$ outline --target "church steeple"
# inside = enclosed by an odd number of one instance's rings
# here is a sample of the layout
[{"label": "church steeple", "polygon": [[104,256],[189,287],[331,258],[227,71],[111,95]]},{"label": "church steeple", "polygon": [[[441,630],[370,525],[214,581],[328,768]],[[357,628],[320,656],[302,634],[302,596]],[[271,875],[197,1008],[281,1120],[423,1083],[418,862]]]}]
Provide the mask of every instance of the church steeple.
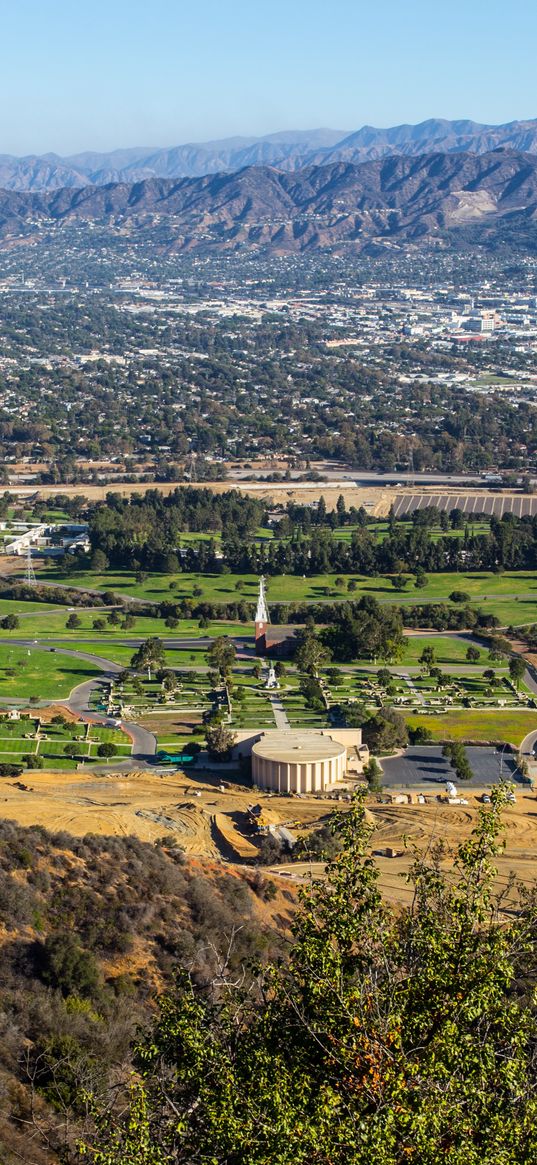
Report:
[{"label": "church steeple", "polygon": [[266,636],[266,629],[269,622],[269,616],[265,591],[265,580],[262,575],[259,582],[259,589],[257,606],[255,618],[255,645],[256,655],[265,655],[267,647]]},{"label": "church steeple", "polygon": [[267,606],[265,588],[265,580],[264,576],[261,576],[259,582],[259,587],[257,607],[255,619],[256,623],[261,622],[267,623],[270,621]]}]

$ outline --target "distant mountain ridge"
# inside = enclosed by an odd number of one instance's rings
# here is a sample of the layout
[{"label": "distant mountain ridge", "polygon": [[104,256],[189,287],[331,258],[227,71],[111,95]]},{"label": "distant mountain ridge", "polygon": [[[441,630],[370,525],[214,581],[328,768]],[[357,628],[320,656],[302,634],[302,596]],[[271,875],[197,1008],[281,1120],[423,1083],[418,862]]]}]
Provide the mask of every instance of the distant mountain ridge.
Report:
[{"label": "distant mountain ridge", "polygon": [[132,237],[171,252],[227,252],[246,249],[288,253],[327,248],[339,251],[358,251],[378,245],[398,246],[436,242],[445,247],[464,231],[472,231],[484,245],[494,246],[508,235],[512,245],[537,250],[537,155],[501,149],[483,154],[439,153],[415,156],[391,156],[357,165],[345,161],[309,166],[291,173],[269,167],[248,167],[238,172],[175,180],[153,178],[137,182],[33,193],[0,190],[0,238],[7,247],[12,241],[37,240],[52,230],[97,223],[108,237]]},{"label": "distant mountain ridge", "polygon": [[350,134],[339,130],[286,131],[261,137],[239,137],[204,143],[190,143],[171,148],[144,147],[112,151],[108,153],[85,152],[67,157],[51,154],[18,158],[10,155],[0,155],[0,187],[7,190],[41,191],[139,181],[153,177],[174,179],[237,171],[249,166],[267,165],[290,172],[309,166],[342,161],[357,164],[391,155],[415,156],[437,150],[446,153],[487,153],[499,147],[537,155],[537,119],[516,121],[498,126],[485,125],[468,120],[429,119],[417,125],[401,125],[386,129],[365,126]]}]

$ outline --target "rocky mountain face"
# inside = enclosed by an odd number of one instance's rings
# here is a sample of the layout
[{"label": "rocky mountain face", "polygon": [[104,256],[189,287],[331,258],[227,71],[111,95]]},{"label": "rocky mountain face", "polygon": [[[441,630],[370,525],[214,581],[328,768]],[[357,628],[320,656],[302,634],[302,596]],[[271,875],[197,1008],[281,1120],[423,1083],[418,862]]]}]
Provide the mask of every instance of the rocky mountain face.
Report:
[{"label": "rocky mountain face", "polygon": [[51,154],[19,158],[0,154],[0,188],[12,190],[39,191],[123,182],[131,183],[154,177],[175,179],[238,171],[248,166],[272,166],[290,173],[311,165],[323,165],[341,161],[356,164],[392,155],[414,157],[434,150],[444,153],[487,153],[499,147],[537,155],[537,120],[517,121],[498,126],[484,125],[467,120],[451,121],[431,118],[417,125],[403,125],[386,129],[365,126],[351,134],[329,129],[281,132],[260,138],[240,137],[205,143],[192,143],[167,149],[139,148],[102,153],[88,152],[66,157]]},{"label": "rocky mountain face", "polygon": [[438,240],[444,246],[463,228],[479,229],[484,240],[493,244],[500,234],[520,228],[530,238],[537,224],[537,156],[498,149],[482,155],[436,153],[414,157],[391,157],[358,165],[346,162],[310,166],[291,173],[268,167],[248,167],[239,172],[177,181],[153,178],[132,184],[123,183],[39,193],[0,191],[0,237],[5,245],[15,237],[33,239],[52,227],[61,228],[69,224],[98,223],[111,233],[151,235],[163,249],[182,251],[269,249],[281,253],[320,248],[357,251],[369,246]]}]

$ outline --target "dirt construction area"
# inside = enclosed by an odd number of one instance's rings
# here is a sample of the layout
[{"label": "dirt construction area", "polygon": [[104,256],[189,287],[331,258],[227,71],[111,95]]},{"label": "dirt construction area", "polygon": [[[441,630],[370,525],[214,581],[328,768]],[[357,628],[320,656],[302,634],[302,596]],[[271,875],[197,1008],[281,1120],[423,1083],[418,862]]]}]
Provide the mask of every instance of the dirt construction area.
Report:
[{"label": "dirt construction area", "polygon": [[187,853],[213,858],[222,857],[235,861],[255,858],[258,852],[250,839],[254,834],[248,822],[248,805],[261,804],[266,823],[285,824],[299,832],[314,825],[335,808],[331,800],[298,800],[282,797],[270,797],[244,786],[234,785],[221,791],[219,777],[198,775],[190,777],[181,773],[165,775],[145,770],[98,776],[93,773],[28,772],[20,779],[3,778],[0,783],[0,817],[14,820],[23,825],[41,824],[51,831],[66,831],[76,836],[92,833],[123,836],[131,834],[145,841],[153,841],[166,835],[176,836],[177,842]]},{"label": "dirt construction area", "polygon": [[[93,833],[108,835],[135,835],[146,842],[173,835],[185,852],[195,857],[252,863],[257,852],[247,810],[253,802],[261,806],[265,823],[285,825],[296,835],[318,827],[335,808],[345,806],[329,799],[277,797],[255,792],[246,786],[234,785],[220,790],[218,778],[182,774],[162,775],[145,771],[103,776],[87,773],[27,773],[21,781],[3,778],[0,785],[0,816],[26,826],[40,823],[52,832],[64,831],[77,836]],[[449,805],[431,797],[426,804],[378,804],[372,798],[367,811],[375,828],[371,846],[381,873],[381,886],[388,900],[409,902],[413,889],[405,881],[415,847],[422,852],[440,839],[452,852],[472,828],[481,799],[480,790],[467,790],[468,805]],[[537,795],[517,789],[515,803],[504,810],[506,850],[497,861],[499,883],[506,884],[512,872],[528,885],[535,879],[537,870]],[[269,868],[273,875],[292,885],[322,871],[322,864],[299,863]]]},{"label": "dirt construction area", "polygon": [[[481,791],[468,792],[468,807],[436,802],[423,805],[370,805],[371,819],[375,826],[371,844],[375,861],[380,871],[380,885],[385,898],[394,903],[410,904],[414,893],[413,886],[406,881],[416,851],[423,853],[434,843],[443,842],[446,847],[445,867],[450,869],[456,848],[472,830],[481,800]],[[498,889],[507,888],[512,874],[527,886],[533,884],[537,876],[537,796],[533,793],[522,794],[517,790],[516,803],[503,810],[505,850],[495,861]],[[299,883],[313,875],[322,875],[323,866],[319,863],[297,863],[291,865],[270,867],[268,872],[288,882]]]}]

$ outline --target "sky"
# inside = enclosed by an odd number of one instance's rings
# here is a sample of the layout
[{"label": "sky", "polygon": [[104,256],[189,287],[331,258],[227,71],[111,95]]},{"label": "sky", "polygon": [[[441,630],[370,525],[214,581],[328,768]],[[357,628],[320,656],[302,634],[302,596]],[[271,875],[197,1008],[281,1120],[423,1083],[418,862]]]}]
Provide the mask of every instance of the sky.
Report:
[{"label": "sky", "polygon": [[56,152],[61,154],[135,146],[167,146],[232,136],[256,136],[287,129],[329,127],[351,132],[364,124],[387,126],[434,117],[465,118],[492,123],[537,117],[537,90],[534,61],[537,38],[537,5],[534,0],[387,0],[193,0],[17,0],[16,4],[3,1],[0,28],[0,153],[22,154]]}]

